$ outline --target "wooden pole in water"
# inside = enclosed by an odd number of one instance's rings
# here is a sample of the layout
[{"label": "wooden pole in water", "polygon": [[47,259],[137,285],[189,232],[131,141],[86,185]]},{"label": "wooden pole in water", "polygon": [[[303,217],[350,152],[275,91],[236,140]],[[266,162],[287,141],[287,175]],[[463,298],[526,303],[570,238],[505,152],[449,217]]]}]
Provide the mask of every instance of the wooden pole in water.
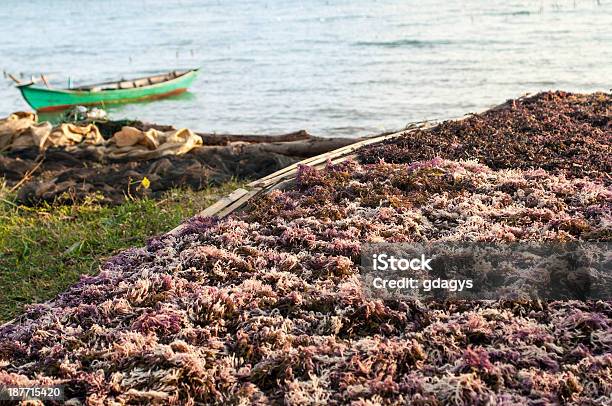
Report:
[{"label": "wooden pole in water", "polygon": [[43,82],[48,89],[50,87],[48,82],[44,74],[42,74],[40,75]]},{"label": "wooden pole in water", "polygon": [[21,84],[21,81],[11,74],[9,73],[7,73],[8,77],[18,84]]}]

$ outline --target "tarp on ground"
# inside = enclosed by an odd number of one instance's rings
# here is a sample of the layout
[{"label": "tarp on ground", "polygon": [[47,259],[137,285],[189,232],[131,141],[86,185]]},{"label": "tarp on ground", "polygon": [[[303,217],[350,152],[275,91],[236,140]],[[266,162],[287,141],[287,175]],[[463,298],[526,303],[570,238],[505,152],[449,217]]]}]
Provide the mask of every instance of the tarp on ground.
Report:
[{"label": "tarp on ground", "polygon": [[26,129],[37,123],[37,116],[35,113],[27,112],[16,112],[3,119],[0,119],[0,151],[11,149],[14,139],[20,135]]},{"label": "tarp on ground", "polygon": [[107,158],[116,160],[121,159],[133,160],[158,158],[169,155],[181,155],[187,153],[195,147],[203,145],[202,138],[188,129],[182,129],[164,132],[153,129],[142,131],[133,127],[125,126],[111,138],[106,146],[106,154]]},{"label": "tarp on ground", "polygon": [[0,151],[14,151],[33,147],[38,148],[41,153],[51,147],[61,147],[73,152],[78,149],[87,149],[96,148],[98,153],[111,160],[142,160],[158,158],[170,155],[182,155],[203,144],[202,138],[188,129],[173,130],[164,132],[153,129],[142,131],[133,127],[126,126],[114,134],[112,138],[107,141],[102,137],[98,128],[93,124],[82,126],[76,124],[66,123],[53,127],[51,123],[47,122],[38,123],[36,113],[18,112],[0,120]]}]

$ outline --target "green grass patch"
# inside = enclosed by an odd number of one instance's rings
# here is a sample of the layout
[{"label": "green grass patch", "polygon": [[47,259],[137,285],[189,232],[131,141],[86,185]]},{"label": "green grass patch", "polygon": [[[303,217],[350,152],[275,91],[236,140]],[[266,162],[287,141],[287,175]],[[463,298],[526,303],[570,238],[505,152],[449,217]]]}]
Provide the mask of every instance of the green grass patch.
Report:
[{"label": "green grass patch", "polygon": [[0,322],[7,321],[20,313],[25,305],[49,300],[79,279],[81,274],[95,274],[104,260],[126,248],[143,245],[152,236],[171,230],[187,218],[204,209],[224,195],[239,187],[239,183],[228,183],[221,186],[197,192],[185,190],[174,190],[167,193],[159,201],[147,198],[128,201],[120,206],[108,207],[97,204],[95,199],[83,204],[70,206],[53,205],[37,208],[31,208],[17,205],[10,194],[0,192]]}]

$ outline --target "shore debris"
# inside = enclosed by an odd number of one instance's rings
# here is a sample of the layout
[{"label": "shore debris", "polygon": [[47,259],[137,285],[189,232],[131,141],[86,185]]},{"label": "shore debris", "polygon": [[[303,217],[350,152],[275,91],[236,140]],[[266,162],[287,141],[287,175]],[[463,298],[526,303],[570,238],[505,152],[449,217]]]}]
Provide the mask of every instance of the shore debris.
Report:
[{"label": "shore debris", "polygon": [[[355,142],[350,139],[328,139],[313,137],[305,131],[273,136],[206,134],[166,126],[127,121],[119,122],[110,121],[93,124],[62,124],[53,128],[49,122],[37,124],[34,114],[16,114],[5,121],[8,125],[0,126],[0,141],[5,140],[5,151],[0,157],[0,174],[12,189],[18,190],[18,202],[28,205],[37,205],[45,202],[71,204],[95,197],[102,204],[120,204],[130,197],[157,197],[172,188],[185,187],[197,190],[234,179],[255,179],[272,173],[303,158],[319,154]],[[133,186],[146,177],[150,182],[152,187],[135,190]]]}]

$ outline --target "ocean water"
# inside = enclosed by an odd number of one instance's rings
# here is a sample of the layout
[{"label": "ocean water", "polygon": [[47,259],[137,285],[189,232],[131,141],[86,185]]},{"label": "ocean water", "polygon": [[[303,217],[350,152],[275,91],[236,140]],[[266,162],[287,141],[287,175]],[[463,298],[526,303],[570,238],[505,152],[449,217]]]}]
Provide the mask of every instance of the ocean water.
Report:
[{"label": "ocean water", "polygon": [[[481,110],[511,98],[548,89],[588,92],[612,88],[612,1],[479,0],[467,1],[360,0],[346,1],[322,0],[248,0],[218,1],[116,0],[107,1],[31,0],[3,0],[0,4],[0,69],[28,78],[45,72],[53,85],[65,87],[70,76],[74,85],[147,75],[180,68],[202,67],[202,74],[189,93],[161,101],[124,105],[108,109],[113,118],[132,118],[206,131],[244,133],[279,133],[302,129],[324,136],[357,136],[401,128],[411,121],[447,118]],[[0,77],[0,115],[29,108],[9,80]]]}]

